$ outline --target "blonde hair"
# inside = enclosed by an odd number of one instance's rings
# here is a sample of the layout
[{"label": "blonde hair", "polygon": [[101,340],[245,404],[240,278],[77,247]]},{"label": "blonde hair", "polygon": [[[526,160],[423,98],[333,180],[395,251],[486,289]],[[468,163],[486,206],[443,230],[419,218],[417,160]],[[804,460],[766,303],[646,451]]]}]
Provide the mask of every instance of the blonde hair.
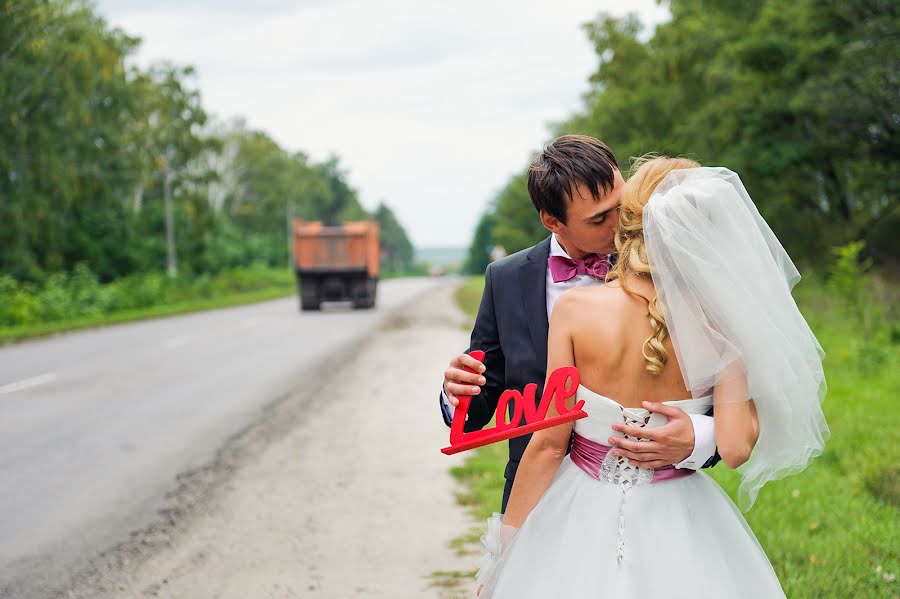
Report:
[{"label": "blonde hair", "polygon": [[651,374],[660,375],[669,359],[664,343],[668,335],[667,325],[656,294],[649,300],[631,290],[626,283],[629,275],[645,276],[651,274],[646,252],[643,230],[643,209],[657,187],[667,174],[675,170],[697,168],[701,164],[688,159],[646,155],[635,160],[632,169],[633,173],[623,189],[615,238],[618,260],[608,274],[607,281],[619,279],[622,290],[629,294],[647,301],[650,322],[654,333],[643,343],[642,352],[646,362],[646,368]]}]

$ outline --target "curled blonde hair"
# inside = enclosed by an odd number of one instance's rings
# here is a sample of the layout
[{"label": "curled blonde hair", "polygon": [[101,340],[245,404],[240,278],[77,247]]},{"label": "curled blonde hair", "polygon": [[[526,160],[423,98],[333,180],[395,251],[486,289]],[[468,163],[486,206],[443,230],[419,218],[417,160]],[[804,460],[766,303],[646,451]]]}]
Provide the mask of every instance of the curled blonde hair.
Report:
[{"label": "curled blonde hair", "polygon": [[652,273],[647,257],[643,229],[643,209],[657,187],[667,174],[674,170],[696,168],[702,165],[689,159],[646,155],[635,160],[632,169],[633,173],[623,189],[615,238],[618,260],[608,274],[607,281],[619,279],[622,290],[647,302],[650,322],[654,333],[643,343],[642,350],[648,372],[655,375],[661,374],[669,359],[664,343],[668,335],[667,325],[656,294],[649,300],[631,290],[626,283],[628,275],[646,276]]}]

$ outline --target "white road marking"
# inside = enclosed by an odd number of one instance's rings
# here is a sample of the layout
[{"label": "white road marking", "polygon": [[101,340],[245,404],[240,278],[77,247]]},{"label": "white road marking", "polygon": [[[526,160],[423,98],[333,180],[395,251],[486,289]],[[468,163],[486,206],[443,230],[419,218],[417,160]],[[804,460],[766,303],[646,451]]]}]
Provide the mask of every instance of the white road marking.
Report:
[{"label": "white road marking", "polygon": [[57,373],[46,373],[1,386],[0,387],[0,394],[6,394],[53,382],[58,378]]},{"label": "white road marking", "polygon": [[191,342],[191,336],[186,335],[182,335],[169,338],[164,345],[168,349],[174,349],[185,346]]}]

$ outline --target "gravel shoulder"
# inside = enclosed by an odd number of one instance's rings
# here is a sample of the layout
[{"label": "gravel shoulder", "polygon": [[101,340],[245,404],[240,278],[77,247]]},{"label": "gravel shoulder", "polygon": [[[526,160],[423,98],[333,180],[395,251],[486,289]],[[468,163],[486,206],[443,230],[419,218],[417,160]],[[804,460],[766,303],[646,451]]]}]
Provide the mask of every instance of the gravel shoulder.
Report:
[{"label": "gravel shoulder", "polygon": [[133,534],[131,539],[108,553],[93,571],[83,576],[65,596],[72,598],[139,597],[224,599],[308,597],[325,598],[451,598],[472,596],[473,584],[468,580],[454,588],[433,583],[432,572],[465,572],[475,567],[473,556],[459,557],[448,542],[471,528],[471,522],[453,497],[457,487],[447,470],[463,458],[439,453],[449,436],[436,406],[439,377],[449,358],[466,345],[465,318],[452,301],[453,284],[447,283],[390,316],[375,335],[321,364],[302,391],[272,404],[263,419],[233,438],[209,466],[180,476],[181,486],[170,498],[172,506],[160,514],[160,523]]}]

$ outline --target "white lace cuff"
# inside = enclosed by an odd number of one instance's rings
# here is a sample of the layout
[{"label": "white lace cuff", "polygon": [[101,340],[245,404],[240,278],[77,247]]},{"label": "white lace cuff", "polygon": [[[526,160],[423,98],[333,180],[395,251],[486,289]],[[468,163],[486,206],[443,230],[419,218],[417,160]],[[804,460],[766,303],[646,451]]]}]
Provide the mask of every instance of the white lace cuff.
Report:
[{"label": "white lace cuff", "polygon": [[477,585],[485,585],[499,565],[502,557],[504,548],[508,547],[519,528],[509,525],[503,525],[502,520],[502,514],[494,513],[487,521],[486,532],[481,537],[481,542],[486,551],[480,558],[477,563],[479,569],[476,575]]}]

